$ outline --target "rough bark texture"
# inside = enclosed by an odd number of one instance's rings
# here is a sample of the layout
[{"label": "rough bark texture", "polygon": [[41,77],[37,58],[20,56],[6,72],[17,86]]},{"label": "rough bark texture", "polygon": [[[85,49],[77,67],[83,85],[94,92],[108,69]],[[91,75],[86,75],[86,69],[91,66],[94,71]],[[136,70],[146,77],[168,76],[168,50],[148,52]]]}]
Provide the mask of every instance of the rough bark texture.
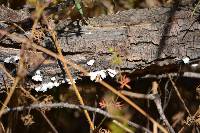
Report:
[{"label": "rough bark texture", "polygon": [[[200,56],[200,25],[198,21],[198,14],[191,15],[194,8],[186,6],[178,6],[175,11],[170,8],[135,9],[120,12],[116,14],[94,18],[87,20],[88,25],[83,25],[77,22],[70,23],[72,22],[61,20],[56,26],[56,30],[58,33],[58,37],[61,43],[63,52],[66,58],[71,60],[91,71],[106,69],[110,68],[114,69],[117,67],[129,73],[144,74],[153,72],[158,73],[163,73],[165,72],[179,69],[178,65],[183,58],[188,57],[195,62]],[[9,38],[6,37],[0,41],[0,63],[5,64],[5,59],[15,55],[19,55],[19,50],[20,48],[18,44]],[[62,77],[62,72],[56,60],[51,63],[52,64],[41,65],[39,69],[42,70],[44,77],[44,82],[50,81],[50,77],[54,76],[58,78]],[[115,49],[122,60],[121,64],[116,66],[112,63],[113,55],[108,49]],[[43,44],[46,47],[52,44],[49,37],[45,37]],[[89,66],[85,63],[92,59],[96,60],[93,66]],[[0,9],[0,20],[8,21],[1,17],[2,12]],[[3,78],[0,76],[0,84],[3,84]],[[6,77],[0,69],[0,75],[3,75],[5,79]],[[72,71],[75,76],[76,72]],[[7,28],[7,25],[3,26]]]}]

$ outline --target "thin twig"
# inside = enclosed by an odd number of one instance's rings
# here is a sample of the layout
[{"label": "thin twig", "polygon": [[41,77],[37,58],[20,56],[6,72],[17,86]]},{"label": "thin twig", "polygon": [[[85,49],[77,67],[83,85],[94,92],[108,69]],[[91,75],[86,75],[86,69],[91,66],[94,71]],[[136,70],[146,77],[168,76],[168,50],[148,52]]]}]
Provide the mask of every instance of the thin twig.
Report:
[{"label": "thin twig", "polygon": [[[157,79],[168,78],[168,74],[169,75],[172,77],[179,77],[180,75],[179,73],[173,72],[172,73],[164,74],[158,74],[160,75],[154,74],[148,74],[144,76],[140,77],[141,78],[145,79],[146,78],[152,78]],[[181,74],[181,77],[195,78],[199,79],[200,77],[200,73],[196,72],[184,72]]]},{"label": "thin twig", "polygon": [[124,90],[120,91],[122,94],[130,97],[133,98],[143,99],[154,100],[155,97],[154,94],[148,94],[136,93],[129,91]]},{"label": "thin twig", "polygon": [[[192,117],[197,118],[200,113],[200,105],[199,107],[195,113]],[[186,124],[177,132],[179,133],[183,133],[184,130],[186,126],[189,126]]]},{"label": "thin twig", "polygon": [[124,130],[128,133],[133,133],[135,132],[131,130],[118,121],[117,120],[113,120],[112,122]]},{"label": "thin twig", "polygon": [[3,101],[3,105],[0,110],[0,119],[3,114],[4,110],[9,102],[14,92],[17,85],[20,80],[20,77],[16,77],[12,86],[4,102]]},{"label": "thin twig", "polygon": [[22,46],[20,53],[20,58],[18,66],[17,77],[16,77],[12,86],[9,93],[8,94],[3,104],[3,105],[0,110],[0,119],[2,115],[5,108],[9,102],[15,90],[15,89],[17,86],[20,80],[22,79],[23,75],[24,74],[20,75],[19,73],[21,73],[23,71],[24,67],[24,55],[23,48]]},{"label": "thin twig", "polygon": [[2,64],[0,64],[0,69],[2,69],[7,76],[13,81],[14,81],[14,76],[13,78]]},{"label": "thin twig", "polygon": [[158,128],[156,123],[153,123],[153,133],[158,133]]},{"label": "thin twig", "polygon": [[[69,70],[69,69],[67,65],[64,61],[65,59],[62,53],[61,47],[59,41],[58,41],[56,36],[57,36],[55,31],[51,28],[45,16],[43,17],[48,27],[48,31],[49,30],[52,37],[55,45],[57,49],[59,56],[62,58],[63,62],[62,61],[64,68],[64,70],[67,75],[69,78],[76,95],[81,105],[85,105],[81,96],[77,87],[74,82],[70,71]],[[87,119],[91,129],[94,130],[94,125],[90,117],[88,112],[86,111],[88,110],[84,110],[84,115],[85,113],[86,119]]]},{"label": "thin twig", "polygon": [[170,75],[168,75],[169,78],[175,90],[177,95],[182,103],[185,109],[189,115],[190,117],[191,115],[191,114],[184,101],[181,95],[178,90],[178,88],[177,88],[175,83],[172,79]]},{"label": "thin twig", "polygon": [[[121,91],[121,93],[134,98],[144,98],[150,100],[154,100],[155,103],[159,113],[162,119],[169,129],[171,133],[175,133],[174,129],[172,128],[164,114],[164,112],[161,105],[161,100],[159,96],[158,95],[157,86],[158,88],[157,82],[153,82],[152,88],[153,92],[153,94],[145,94],[135,93],[128,91],[124,91],[126,90]],[[154,124],[156,123],[153,123],[154,127],[154,133],[156,130],[155,128],[158,126]]]},{"label": "thin twig", "polygon": [[62,102],[60,103],[45,104],[41,103],[37,104],[32,104],[28,106],[21,106],[12,108],[8,108],[4,110],[4,114],[14,111],[20,111],[34,109],[39,109],[56,108],[66,108],[70,109],[87,110],[93,112],[95,112],[105,116],[109,118],[111,118],[115,120],[120,120],[118,121],[126,122],[131,126],[136,128],[141,129],[149,133],[153,133],[148,129],[137,124],[127,120],[122,117],[118,116],[114,116],[103,110],[99,108],[96,108],[85,105],[84,106],[82,105],[78,105],[67,103]]},{"label": "thin twig", "polygon": [[170,132],[171,133],[175,133],[174,129],[172,127],[166,117],[162,108],[161,101],[161,100],[158,94],[158,89],[157,91],[158,87],[158,84],[155,80],[152,84],[152,91],[155,97],[154,100],[155,103],[161,118],[165,124],[168,128]]},{"label": "thin twig", "polygon": [[166,129],[156,121],[148,114],[141,108],[137,105],[134,103],[129,99],[125,96],[123,95],[115,89],[113,87],[102,80],[97,81],[100,83],[115,94],[117,95],[125,101],[134,108],[138,111],[143,115],[149,119],[152,123],[156,123],[159,129],[163,131],[161,132],[168,133]]},{"label": "thin twig", "polygon": [[[54,132],[57,133],[59,132],[57,130],[52,123],[45,114],[45,113],[40,110],[38,110],[46,121]],[[30,94],[31,93],[26,90],[21,86],[20,85],[21,90],[25,93],[28,94],[31,99],[35,102],[38,100],[33,96]]]},{"label": "thin twig", "polygon": [[[43,117],[52,129],[55,133],[59,133],[58,132],[51,122],[48,118],[43,112],[39,110],[39,111],[42,115]],[[0,66],[0,67],[11,80],[14,81],[15,79],[16,78],[12,77],[13,76],[9,74],[11,73],[7,72],[7,71],[1,63]],[[28,94],[33,101],[37,101],[37,99],[33,96],[21,86],[20,85],[21,90],[25,93]],[[12,94],[14,92],[13,90]]]}]

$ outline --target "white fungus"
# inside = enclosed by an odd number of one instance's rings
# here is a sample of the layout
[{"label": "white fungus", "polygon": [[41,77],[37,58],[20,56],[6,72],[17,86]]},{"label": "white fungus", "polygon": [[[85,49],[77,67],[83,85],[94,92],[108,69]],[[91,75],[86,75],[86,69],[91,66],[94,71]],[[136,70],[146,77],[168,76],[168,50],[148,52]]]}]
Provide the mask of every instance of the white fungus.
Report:
[{"label": "white fungus", "polygon": [[35,88],[35,89],[37,92],[42,91],[43,92],[47,91],[47,84],[45,83],[46,84],[42,84],[42,85]]},{"label": "white fungus", "polygon": [[32,78],[33,80],[38,81],[42,81],[42,76],[40,75],[34,75]]},{"label": "white fungus", "polygon": [[19,60],[19,56],[13,56],[5,58],[4,62],[7,63],[15,63]]},{"label": "white fungus", "polygon": [[85,34],[91,35],[93,33],[91,32],[86,32]]},{"label": "white fungus", "polygon": [[43,79],[42,78],[41,71],[39,70],[37,70],[35,74],[32,78],[33,80],[38,81],[42,81]]},{"label": "white fungus", "polygon": [[97,77],[98,76],[100,76],[100,80],[105,79],[107,75],[107,74],[111,76],[112,78],[115,77],[118,72],[116,70],[110,69],[106,69],[108,70],[103,70],[92,72],[91,72],[87,75],[90,76],[90,80],[94,81]]},{"label": "white fungus", "polygon": [[36,75],[40,75],[41,73],[40,69],[39,71],[38,69],[36,72]]},{"label": "white fungus", "polygon": [[65,82],[65,80],[63,80],[60,82],[64,84]]},{"label": "white fungus", "polygon": [[48,90],[46,89],[52,89],[54,87],[58,87],[60,84],[57,82],[47,82],[49,83],[45,83],[35,88],[35,89],[37,92],[41,91],[44,92]]},{"label": "white fungus", "polygon": [[185,63],[183,64],[188,64],[190,60],[188,57],[185,57],[181,60]]},{"label": "white fungus", "polygon": [[99,71],[91,72],[87,75],[90,76],[90,80],[94,81],[97,77],[98,76],[100,76],[100,80],[104,79],[105,77],[106,79],[106,71],[105,70],[101,70]]},{"label": "white fungus", "polygon": [[52,76],[51,81],[56,81],[56,79],[57,78],[53,77]]},{"label": "white fungus", "polygon": [[200,64],[192,64],[191,67],[196,67]]},{"label": "white fungus", "polygon": [[[71,79],[66,78],[66,81],[69,83],[67,84],[72,84],[70,80]],[[73,79],[73,82],[76,83],[75,79]]]},{"label": "white fungus", "polygon": [[92,66],[94,64],[95,60],[91,59],[93,60],[89,60],[87,63],[87,65]]},{"label": "white fungus", "polygon": [[54,86],[57,87],[61,84],[56,81],[55,83],[54,81]]},{"label": "white fungus", "polygon": [[[112,77],[116,76],[117,73],[119,73],[115,70],[111,69],[106,69],[108,70],[103,70],[91,72],[87,75],[90,76],[90,80],[94,81],[98,77],[101,79],[99,80],[105,79],[107,75],[110,75]],[[66,79],[61,81],[61,83],[57,82],[55,77],[53,77],[52,76],[51,81],[52,82],[44,83],[41,85],[35,88],[35,89],[37,92],[40,91],[44,92],[48,90],[46,89],[50,89],[54,87],[57,87],[62,83],[68,82],[68,84],[73,84],[69,81],[71,80],[67,78]],[[41,75],[40,71],[38,72],[36,72],[35,79],[33,80],[40,80],[40,77],[38,76],[41,76],[40,73]],[[73,82],[76,83],[76,79],[73,79]],[[32,79],[34,77],[33,75]]]},{"label": "white fungus", "polygon": [[111,69],[107,69],[107,71],[111,78],[112,76],[112,78],[115,77],[118,72],[115,70]]}]

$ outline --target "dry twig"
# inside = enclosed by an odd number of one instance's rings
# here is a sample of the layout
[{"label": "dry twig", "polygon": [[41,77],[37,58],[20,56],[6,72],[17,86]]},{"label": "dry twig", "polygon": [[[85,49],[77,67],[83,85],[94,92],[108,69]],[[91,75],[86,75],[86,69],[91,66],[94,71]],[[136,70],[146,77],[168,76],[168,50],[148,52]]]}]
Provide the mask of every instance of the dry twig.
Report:
[{"label": "dry twig", "polygon": [[[63,63],[64,68],[65,72],[69,78],[71,83],[72,83],[72,87],[74,90],[79,101],[81,105],[85,105],[81,96],[79,92],[77,87],[74,82],[71,74],[67,65],[64,61],[65,59],[62,53],[60,44],[58,40],[57,41],[56,32],[55,33],[54,29],[52,29],[45,16],[43,17],[48,27],[48,31],[49,30],[54,42],[58,52],[58,54],[63,61],[62,63]],[[94,130],[94,125],[90,117],[88,112],[86,111],[88,110],[84,110],[85,115],[87,119],[91,129]]]},{"label": "dry twig", "polygon": [[[43,112],[39,110],[39,111],[42,115],[43,117],[47,122],[52,129],[55,133],[59,133],[58,132],[51,122],[48,118],[44,113],[45,112]],[[7,72],[7,71],[4,67],[4,66],[0,64],[0,67],[5,73],[12,81],[15,81],[15,79],[16,78],[12,77],[12,74],[11,76],[9,72]],[[21,86],[20,85],[21,90],[25,93],[29,95],[30,97],[34,102],[38,100],[33,96],[26,90]],[[14,92],[15,91],[11,92],[14,93]],[[10,95],[10,92],[9,93]]]},{"label": "dry twig", "polygon": [[60,103],[45,104],[39,103],[41,104],[32,104],[28,106],[21,106],[13,108],[8,108],[4,110],[4,114],[5,114],[12,111],[20,111],[34,109],[38,109],[55,108],[66,108],[70,109],[87,110],[93,112],[95,112],[105,116],[109,118],[111,118],[115,120],[118,120],[122,122],[126,122],[131,126],[136,128],[141,129],[149,133],[153,133],[152,132],[148,130],[148,129],[137,124],[127,120],[122,117],[118,116],[114,116],[105,111],[100,109],[101,108],[96,108],[84,105],[78,105],[66,103],[67,102],[63,103],[62,102]]},{"label": "dry twig", "polygon": [[152,84],[152,91],[155,97],[154,100],[155,103],[161,118],[168,128],[170,132],[171,133],[175,133],[174,129],[172,127],[166,117],[162,108],[161,101],[161,100],[158,94],[158,89],[157,91],[158,87],[158,84],[155,80]]},{"label": "dry twig", "polygon": [[177,95],[182,103],[185,109],[189,115],[190,117],[191,115],[191,114],[184,101],[181,95],[178,90],[178,88],[177,88],[175,83],[172,79],[170,75],[168,75],[169,78],[175,90]]}]

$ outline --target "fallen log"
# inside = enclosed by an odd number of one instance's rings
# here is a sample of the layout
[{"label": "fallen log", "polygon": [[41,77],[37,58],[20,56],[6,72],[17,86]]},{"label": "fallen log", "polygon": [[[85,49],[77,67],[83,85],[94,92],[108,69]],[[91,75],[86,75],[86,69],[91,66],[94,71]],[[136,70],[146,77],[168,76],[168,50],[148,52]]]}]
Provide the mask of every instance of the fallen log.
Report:
[{"label": "fallen log", "polygon": [[[57,32],[59,40],[61,44],[64,56],[68,59],[91,71],[95,71],[111,69],[119,69],[125,72],[131,73],[132,75],[143,76],[150,73],[161,74],[174,71],[178,71],[182,59],[189,59],[191,62],[185,62],[187,67],[192,65],[198,68],[198,60],[200,56],[200,48],[199,44],[200,40],[200,25],[198,19],[199,15],[197,14],[192,15],[194,8],[190,6],[184,6],[182,5],[173,10],[169,7],[163,7],[147,9],[133,9],[120,12],[116,14],[87,19],[87,25],[83,24],[79,21],[71,22],[68,20],[60,20],[56,25],[55,29]],[[57,60],[48,57],[41,52],[33,52],[29,51],[29,54],[34,53],[32,58],[36,55],[40,55],[37,60],[46,59],[49,63],[39,65],[38,70],[41,70],[43,77],[42,83],[50,82],[52,77],[56,77],[57,80],[61,80],[64,78],[61,67]],[[11,38],[7,37],[1,39],[0,48],[0,63],[6,65],[15,64],[15,58],[19,55],[21,42],[17,42]],[[53,45],[50,37],[47,34],[42,41],[42,45],[49,49]],[[8,78],[1,69],[0,72],[0,85],[3,86],[8,79]],[[90,66],[87,62],[94,59],[94,64]],[[31,77],[35,75],[35,70],[31,69],[32,73],[29,74]],[[77,75],[78,72],[71,68],[73,75]],[[28,18],[24,17],[16,22],[23,22],[23,20]],[[193,71],[193,69],[184,69],[184,71]],[[122,61],[116,65],[115,60]],[[34,85],[36,83],[31,81],[30,86]],[[1,20],[8,21],[1,17],[0,18]],[[11,19],[13,23],[17,21]],[[20,14],[19,12],[15,11],[15,13]],[[0,10],[0,14],[4,13]],[[28,34],[29,30],[24,34]],[[33,59],[29,59],[30,62]]]}]

